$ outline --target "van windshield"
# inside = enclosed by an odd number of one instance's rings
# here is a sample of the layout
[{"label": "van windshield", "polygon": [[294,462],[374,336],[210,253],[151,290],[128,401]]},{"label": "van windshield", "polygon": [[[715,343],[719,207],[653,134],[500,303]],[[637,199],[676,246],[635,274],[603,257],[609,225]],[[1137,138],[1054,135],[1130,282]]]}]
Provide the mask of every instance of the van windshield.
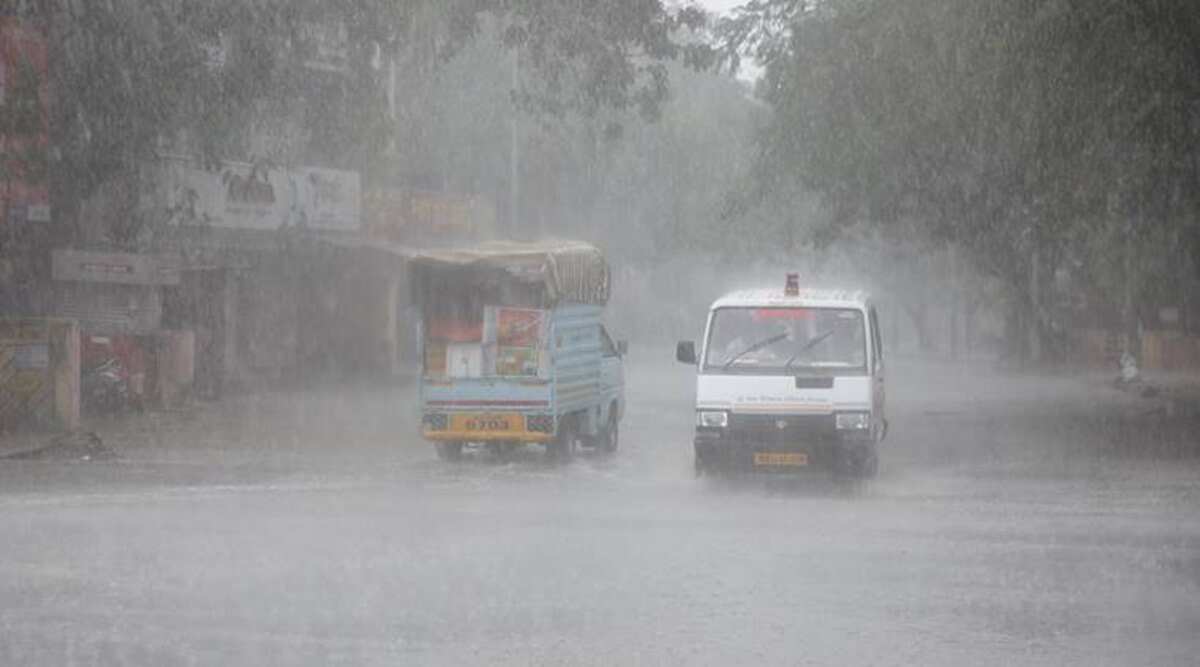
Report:
[{"label": "van windshield", "polygon": [[828,372],[842,374],[865,373],[867,357],[863,315],[860,310],[836,308],[733,307],[717,309],[712,316],[706,348],[704,371],[711,373],[780,373]]}]

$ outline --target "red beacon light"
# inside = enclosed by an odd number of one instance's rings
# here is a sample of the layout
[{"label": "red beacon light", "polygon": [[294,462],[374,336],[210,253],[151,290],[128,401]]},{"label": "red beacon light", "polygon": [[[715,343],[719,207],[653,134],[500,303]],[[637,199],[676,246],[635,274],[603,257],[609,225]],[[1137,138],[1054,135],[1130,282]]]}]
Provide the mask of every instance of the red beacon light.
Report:
[{"label": "red beacon light", "polygon": [[798,273],[786,273],[785,296],[799,296],[799,277]]}]

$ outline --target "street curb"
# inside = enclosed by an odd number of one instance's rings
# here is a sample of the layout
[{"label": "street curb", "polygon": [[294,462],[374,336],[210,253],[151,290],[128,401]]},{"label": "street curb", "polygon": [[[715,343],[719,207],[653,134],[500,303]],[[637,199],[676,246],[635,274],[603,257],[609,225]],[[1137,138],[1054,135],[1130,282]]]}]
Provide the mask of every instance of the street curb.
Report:
[{"label": "street curb", "polygon": [[85,460],[114,458],[114,453],[103,445],[101,438],[92,431],[77,430],[55,434],[38,434],[38,441],[33,441],[33,435],[29,436],[24,446],[0,446],[0,460],[14,461],[37,460],[44,458],[53,458],[56,452],[63,458]]},{"label": "street curb", "polygon": [[19,436],[6,436],[0,437],[0,460],[15,460],[32,455],[55,446],[55,438],[63,434],[47,433],[38,434],[23,434]]}]

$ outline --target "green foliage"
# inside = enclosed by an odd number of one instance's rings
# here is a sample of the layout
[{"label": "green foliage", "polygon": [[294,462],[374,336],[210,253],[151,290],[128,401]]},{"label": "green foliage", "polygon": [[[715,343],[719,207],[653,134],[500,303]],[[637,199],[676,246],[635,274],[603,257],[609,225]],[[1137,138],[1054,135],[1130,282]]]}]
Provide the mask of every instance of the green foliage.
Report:
[{"label": "green foliage", "polygon": [[[444,61],[477,35],[484,15],[505,26],[507,42],[524,50],[545,86],[525,92],[547,109],[638,108],[651,115],[665,94],[664,58],[701,58],[702,49],[679,45],[670,37],[677,26],[698,21],[695,9],[669,11],[659,2],[622,0],[588,3],[453,0],[449,2],[368,0],[213,0],[208,2],[127,0],[77,3],[64,1],[56,14],[56,88],[64,93],[53,109],[63,155],[62,176],[85,195],[108,176],[183,135],[191,148],[211,157],[245,157],[254,127],[280,118],[291,122],[308,141],[299,151],[335,163],[361,164],[388,142],[383,79],[386,59],[433,40],[434,60]],[[337,63],[330,68],[310,66],[331,52]]]},{"label": "green foliage", "polygon": [[[820,193],[832,212],[832,231],[865,221],[889,226],[915,220],[922,236],[954,242],[967,250],[976,264],[1009,285],[1011,296],[1044,323],[1037,280],[1072,257],[1091,263],[1084,271],[1101,271],[1130,248],[1127,235],[1100,234],[1114,219],[1132,221],[1136,237],[1166,239],[1151,227],[1194,228],[1199,210],[1194,185],[1200,153],[1200,126],[1194,114],[1200,102],[1200,49],[1200,4],[1150,0],[1082,2],[1042,0],[997,3],[990,0],[754,0],[720,27],[724,54],[756,54],[767,65],[761,91],[777,112],[764,138],[759,181],[766,191],[793,183]],[[1098,249],[1097,238],[1114,239]]]},{"label": "green foliage", "polygon": [[667,61],[679,60],[696,69],[706,65],[711,55],[707,45],[697,41],[681,43],[676,38],[680,31],[702,28],[706,15],[692,5],[669,12],[662,2],[639,0],[608,0],[581,3],[556,0],[523,0],[482,3],[492,14],[505,18],[504,45],[520,49],[538,74],[526,80],[537,83],[525,90],[526,102],[552,113],[574,110],[590,113],[600,109],[637,109],[644,118],[654,119],[667,92]]}]

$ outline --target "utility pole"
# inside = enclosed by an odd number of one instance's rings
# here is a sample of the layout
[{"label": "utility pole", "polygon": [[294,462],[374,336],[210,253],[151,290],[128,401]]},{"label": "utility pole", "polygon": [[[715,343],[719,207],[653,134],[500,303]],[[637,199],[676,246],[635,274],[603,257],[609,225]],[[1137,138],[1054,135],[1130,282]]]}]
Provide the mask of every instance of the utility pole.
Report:
[{"label": "utility pole", "polygon": [[390,152],[394,155],[396,147],[395,128],[398,121],[398,116],[396,100],[396,79],[397,75],[396,58],[396,52],[389,50],[387,57],[388,59],[388,70],[386,86],[386,93],[388,105],[388,116],[393,130],[389,145]]},{"label": "utility pole", "polygon": [[511,125],[509,199],[509,224],[511,236],[517,236],[519,232],[519,198],[520,194],[519,181],[519,123],[520,109],[518,101],[520,78],[520,72],[519,47],[513,46],[511,53],[511,83],[513,107]]}]

